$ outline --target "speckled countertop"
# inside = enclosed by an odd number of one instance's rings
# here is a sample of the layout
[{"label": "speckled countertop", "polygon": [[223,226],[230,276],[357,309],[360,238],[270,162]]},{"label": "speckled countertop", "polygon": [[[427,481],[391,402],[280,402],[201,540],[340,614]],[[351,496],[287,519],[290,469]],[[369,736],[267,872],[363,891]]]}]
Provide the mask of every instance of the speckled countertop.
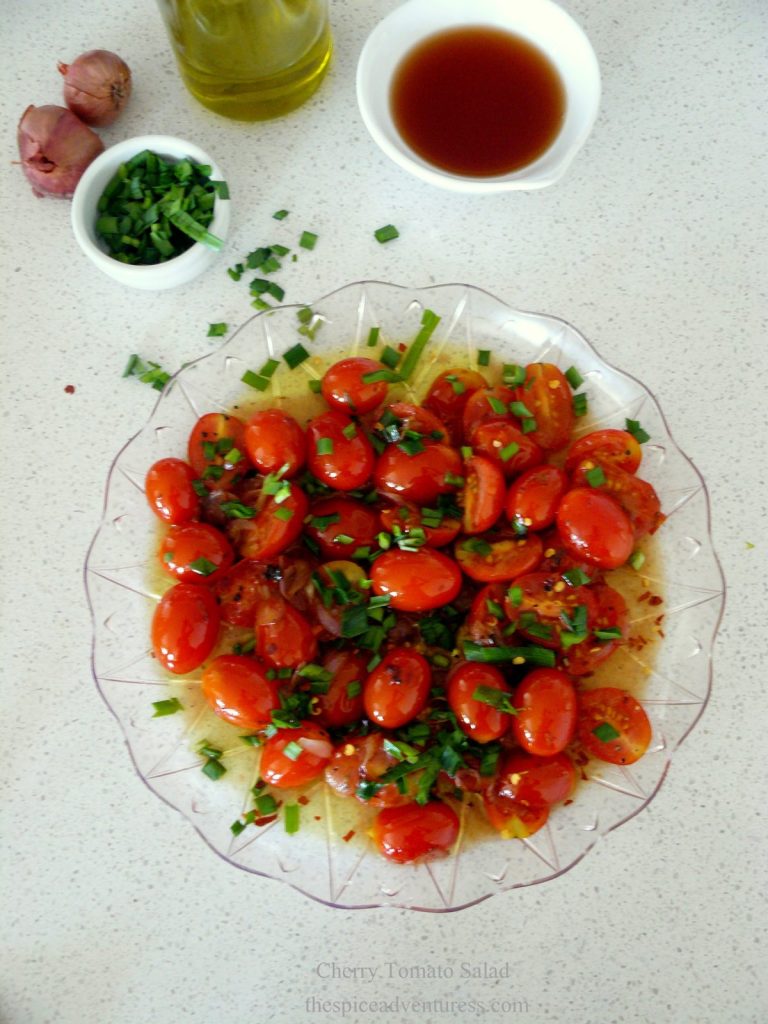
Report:
[{"label": "speckled countertop", "polygon": [[[197,107],[181,86],[153,4],[8,0],[3,41],[2,291],[2,578],[3,754],[0,1015],[3,1024],[204,1024],[229,1022],[510,1020],[572,1024],[755,1022],[768,1020],[766,975],[765,656],[766,588],[766,293],[766,8],[755,0],[569,2],[567,6],[589,33],[602,65],[605,98],[594,134],[562,183],[540,193],[465,198],[434,190],[399,171],[375,147],[359,121],[354,94],[354,67],[363,39],[393,0],[332,0],[337,55],[328,80],[310,105],[286,120],[250,127],[225,122]],[[98,45],[122,53],[135,72],[135,99],[105,141],[156,131],[190,138],[218,157],[236,198],[228,255],[246,251],[266,236],[272,211],[285,206],[321,239],[314,254],[291,269],[288,299],[306,301],[363,276],[416,284],[460,280],[480,285],[514,305],[554,313],[575,323],[607,359],[643,379],[663,404],[674,437],[704,475],[711,491],[713,539],[726,573],[730,597],[716,650],[713,695],[703,719],[673,760],[667,780],[651,808],[602,840],[579,866],[555,881],[502,895],[456,915],[331,910],[282,885],[237,871],[210,853],[184,819],[152,796],[132,770],[116,725],[97,695],[89,670],[90,624],[80,575],[87,546],[99,521],[106,470],[119,447],[146,421],[157,394],[121,374],[128,354],[137,351],[171,369],[209,350],[208,321],[238,322],[250,314],[244,293],[224,275],[225,261],[189,287],[162,295],[130,292],[100,275],[77,250],[69,228],[69,203],[34,199],[14,160],[16,122],[27,103],[58,102],[56,62]],[[487,962],[508,976],[495,981],[464,977],[463,963]],[[402,231],[399,242],[379,247],[370,232],[393,220]],[[478,1013],[478,999],[507,1001],[507,1012]],[[439,1007],[461,997],[474,1005],[451,1015]],[[326,1006],[324,1000],[356,1000],[359,1008]],[[411,1011],[415,997],[432,1002],[432,1009]]]}]

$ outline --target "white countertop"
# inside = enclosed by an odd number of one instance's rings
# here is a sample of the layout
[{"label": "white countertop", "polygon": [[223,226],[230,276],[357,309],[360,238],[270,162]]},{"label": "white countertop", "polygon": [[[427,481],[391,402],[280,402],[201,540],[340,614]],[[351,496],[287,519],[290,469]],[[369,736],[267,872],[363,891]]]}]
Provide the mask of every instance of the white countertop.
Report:
[{"label": "white countertop", "polygon": [[[406,175],[379,153],[360,122],[354,95],[354,67],[363,39],[393,1],[332,0],[336,53],[330,77],[310,105],[285,120],[253,126],[225,122],[197,106],[182,87],[153,4],[9,0],[3,48],[2,276],[2,608],[3,721],[2,1024],[206,1024],[230,1021],[440,1021],[452,1018],[439,1007],[411,1013],[410,1000],[507,999],[513,1008],[481,1019],[580,1024],[612,1022],[754,1022],[766,1020],[766,758],[765,623],[768,619],[765,447],[768,360],[766,354],[766,7],[752,0],[570,2],[566,5],[592,38],[604,75],[604,104],[592,137],[561,184],[538,193],[466,198],[435,190]],[[272,234],[272,211],[290,208],[293,225],[319,233],[317,249],[282,275],[287,301],[310,301],[346,282],[367,277],[417,285],[460,280],[484,287],[515,306],[556,314],[576,324],[607,360],[638,376],[658,396],[676,440],[703,473],[711,493],[714,538],[730,591],[716,650],[713,696],[702,720],[677,754],[653,806],[608,836],[575,868],[555,881],[495,897],[472,909],[448,916],[389,910],[351,912],[329,909],[282,885],[241,872],[212,855],[183,818],[154,797],[135,775],[115,722],[96,693],[90,670],[90,623],[82,583],[83,556],[99,521],[107,468],[119,447],[145,423],[157,396],[150,388],[120,377],[129,353],[137,352],[171,369],[210,350],[209,321],[240,322],[250,314],[246,288],[229,280],[224,267]],[[27,103],[61,102],[55,62],[95,46],[113,49],[134,69],[135,95],[123,118],[103,133],[106,142],[159,131],[193,139],[221,161],[233,194],[233,228],[224,258],[209,273],[181,290],[154,295],[126,290],[99,273],[78,251],[69,227],[69,202],[34,198],[15,160],[15,126]],[[463,978],[462,962],[508,967],[509,978],[495,982]],[[394,1000],[397,1006],[322,1011],[323,1000]],[[380,247],[371,231],[393,221],[401,239]],[[376,978],[329,977],[354,967],[379,968]],[[417,979],[450,965],[454,978]]]}]

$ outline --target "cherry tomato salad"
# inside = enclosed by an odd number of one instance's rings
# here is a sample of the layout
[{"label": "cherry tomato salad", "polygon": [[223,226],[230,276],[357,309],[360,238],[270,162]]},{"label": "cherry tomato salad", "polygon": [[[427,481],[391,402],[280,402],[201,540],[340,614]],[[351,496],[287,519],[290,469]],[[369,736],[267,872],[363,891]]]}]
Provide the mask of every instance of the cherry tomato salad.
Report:
[{"label": "cherry tomato salad", "polygon": [[[420,403],[403,399],[404,387],[428,338],[425,331],[409,348],[341,359],[327,369],[318,385],[326,409],[308,419],[268,405],[247,418],[211,412],[199,418],[189,437],[187,458],[163,457],[146,474],[146,499],[165,528],[156,557],[172,581],[155,610],[151,631],[154,656],[169,673],[182,675],[202,667],[202,693],[212,710],[261,752],[253,809],[232,825],[233,833],[276,819],[282,792],[322,779],[336,794],[376,809],[370,834],[382,856],[402,864],[452,849],[460,832],[457,805],[468,802],[504,837],[528,838],[545,824],[552,806],[570,799],[581,767],[589,757],[624,766],[643,756],[652,731],[641,704],[619,684],[590,688],[591,675],[629,641],[627,601],[605,576],[613,569],[642,564],[641,544],[665,520],[654,488],[637,475],[647,434],[636,421],[574,437],[574,427],[587,408],[579,371],[544,363],[491,367],[490,352],[478,352],[477,369],[458,367],[438,373]],[[213,780],[225,773],[221,750],[203,742],[204,770]],[[283,807],[287,831],[299,829],[299,800]],[[180,709],[177,698],[156,704],[158,715]]]}]

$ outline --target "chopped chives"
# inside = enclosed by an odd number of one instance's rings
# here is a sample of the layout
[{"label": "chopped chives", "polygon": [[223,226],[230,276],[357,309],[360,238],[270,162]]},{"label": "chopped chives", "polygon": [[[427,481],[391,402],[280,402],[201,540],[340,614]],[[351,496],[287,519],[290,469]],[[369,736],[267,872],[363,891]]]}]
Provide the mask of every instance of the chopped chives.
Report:
[{"label": "chopped chives", "polygon": [[188,568],[200,575],[205,576],[209,576],[217,570],[218,566],[209,560],[203,557],[201,557],[188,564]]},{"label": "chopped chives", "polygon": [[340,514],[337,512],[324,516],[314,516],[310,518],[309,525],[318,530],[323,530],[332,525],[340,520]]},{"label": "chopped chives", "polygon": [[345,545],[354,544],[354,538],[347,534],[341,533],[336,535],[332,539],[334,543]]},{"label": "chopped chives", "polygon": [[608,722],[603,722],[596,726],[592,731],[596,738],[602,742],[609,742],[618,738],[620,735],[619,731]]},{"label": "chopped chives", "polygon": [[241,382],[261,392],[265,391],[270,382],[268,378],[260,375],[250,370],[246,370],[241,378]]},{"label": "chopped chives", "polygon": [[153,702],[152,703],[155,710],[152,717],[162,717],[174,714],[183,709],[183,707],[178,698],[174,697],[169,699]]},{"label": "chopped chives", "polygon": [[608,641],[608,640],[621,639],[623,634],[618,627],[609,627],[604,629],[595,629],[594,634],[597,639]]},{"label": "chopped chives", "polygon": [[342,431],[344,437],[349,440],[354,439],[357,435],[357,429],[356,424],[353,422],[344,427]]},{"label": "chopped chives", "polygon": [[384,381],[390,383],[396,383],[404,379],[401,374],[388,369],[383,369],[364,374],[361,379],[366,384]]},{"label": "chopped chives", "polygon": [[470,459],[473,455],[473,450],[471,446],[463,446],[460,448],[460,452],[463,459]]},{"label": "chopped chives", "polygon": [[220,337],[226,334],[226,333],[229,328],[227,322],[218,322],[216,323],[210,323],[208,328],[207,337]]},{"label": "chopped chives", "polygon": [[277,244],[273,244],[269,247],[271,252],[279,256],[283,257],[289,254],[290,249],[282,245]]},{"label": "chopped chives", "polygon": [[490,647],[467,640],[463,644],[464,657],[469,661],[484,663],[498,663],[511,661],[516,662],[521,659],[520,663],[528,663],[548,667],[552,667],[556,664],[555,651],[535,645],[529,645],[517,647],[496,646]]},{"label": "chopped chives", "polygon": [[639,550],[635,550],[628,560],[628,564],[638,572],[645,562],[646,558],[645,554]]},{"label": "chopped chives", "polygon": [[310,251],[314,249],[318,238],[317,234],[305,230],[302,233],[299,240],[299,246]]},{"label": "chopped chives", "polygon": [[220,508],[229,518],[238,519],[249,519],[255,517],[257,511],[254,507],[246,505],[237,501],[221,502]]},{"label": "chopped chives", "polygon": [[507,597],[512,605],[516,607],[521,605],[523,598],[523,592],[520,586],[512,585],[507,592]]},{"label": "chopped chives", "polygon": [[531,433],[537,430],[537,422],[535,418],[531,417],[527,417],[520,420],[520,428],[523,434]]},{"label": "chopped chives", "polygon": [[570,368],[566,370],[564,375],[572,389],[575,391],[585,382],[579,371],[572,365]]},{"label": "chopped chives", "polygon": [[327,437],[320,437],[316,443],[316,453],[319,455],[328,455],[333,454],[334,449],[333,440]]},{"label": "chopped chives", "polygon": [[519,444],[513,441],[511,442],[499,451],[500,458],[505,462],[509,461],[513,456],[519,452]]},{"label": "chopped chives", "polygon": [[650,435],[645,431],[637,420],[627,418],[625,422],[627,431],[631,434],[640,445],[650,440]]},{"label": "chopped chives", "polygon": [[354,680],[347,684],[346,691],[347,695],[351,700],[362,692],[362,683],[358,680]]},{"label": "chopped chives", "polygon": [[490,395],[486,397],[493,412],[497,414],[502,415],[507,412],[507,408],[504,402],[499,399],[496,396]]},{"label": "chopped chives", "polygon": [[477,687],[472,694],[472,699],[476,701],[508,714],[515,715],[519,712],[511,702],[509,694],[502,690],[489,686],[482,685]]},{"label": "chopped chives", "polygon": [[298,804],[286,804],[284,808],[284,825],[286,834],[294,834],[298,832],[300,827],[300,808]]},{"label": "chopped chives", "polygon": [[204,774],[213,781],[215,781],[222,777],[227,771],[226,767],[216,758],[208,757],[201,769]]},{"label": "chopped chives", "polygon": [[464,477],[451,473],[446,473],[444,476],[444,483],[451,486],[460,487],[464,485],[465,481]]},{"label": "chopped chives", "polygon": [[313,393],[318,394],[321,392],[321,381],[318,379],[310,379],[308,382],[308,387]]},{"label": "chopped chives", "polygon": [[572,404],[575,417],[581,417],[587,414],[588,406],[588,402],[586,393],[581,393],[574,395]]},{"label": "chopped chives", "polygon": [[370,329],[367,341],[367,347],[374,347],[378,342],[380,332],[380,328],[377,326]]},{"label": "chopped chives", "polygon": [[289,215],[289,211],[285,209],[281,209],[272,214],[272,218],[279,221],[285,219]]},{"label": "chopped chives", "polygon": [[283,354],[283,358],[290,368],[294,369],[304,361],[309,358],[309,353],[301,343],[298,343]]},{"label": "chopped chives", "polygon": [[490,599],[486,599],[486,607],[489,613],[496,618],[499,619],[503,618],[504,614],[502,606],[494,600]]},{"label": "chopped chives", "polygon": [[409,379],[425,347],[441,320],[432,310],[425,309],[422,315],[421,327],[416,337],[409,347],[404,357],[400,368],[400,372],[403,380]]},{"label": "chopped chives", "polygon": [[303,748],[296,741],[290,740],[284,747],[282,752],[284,756],[296,762],[303,752]]},{"label": "chopped chives", "polygon": [[210,179],[210,183],[214,186],[218,198],[226,200],[230,198],[228,185],[227,181]]},{"label": "chopped chives", "polygon": [[309,307],[302,307],[297,312],[296,316],[300,323],[305,325],[309,323],[314,315],[312,309]]},{"label": "chopped chives", "polygon": [[374,236],[378,242],[382,244],[399,237],[399,232],[395,226],[391,224],[388,224],[374,231]]},{"label": "chopped chives", "polygon": [[392,370],[396,368],[401,359],[401,355],[393,347],[386,345],[379,356],[379,360],[387,367]]},{"label": "chopped chives", "polygon": [[502,378],[505,385],[513,387],[524,385],[526,374],[525,368],[517,364],[504,364],[502,371]]},{"label": "chopped chives", "polygon": [[585,473],[586,479],[590,486],[596,488],[602,486],[606,481],[605,474],[601,466],[596,466]]},{"label": "chopped chives", "polygon": [[261,376],[269,378],[272,376],[279,366],[279,361],[271,358],[262,366],[259,372]]},{"label": "chopped chives", "polygon": [[532,415],[530,411],[522,401],[514,401],[509,404],[510,412],[519,418],[532,418]]},{"label": "chopped chives", "polygon": [[278,507],[274,512],[274,516],[280,520],[288,522],[292,518],[294,513],[293,509],[286,507]]},{"label": "chopped chives", "polygon": [[562,579],[572,587],[576,587],[588,584],[590,583],[590,578],[580,568],[573,568],[562,573]]},{"label": "chopped chives", "polygon": [[478,350],[477,356],[477,360],[478,366],[486,367],[490,365],[490,360],[491,354],[490,350]]},{"label": "chopped chives", "polygon": [[254,803],[259,816],[262,817],[267,817],[275,814],[278,808],[275,798],[271,794],[265,793],[256,796]]}]

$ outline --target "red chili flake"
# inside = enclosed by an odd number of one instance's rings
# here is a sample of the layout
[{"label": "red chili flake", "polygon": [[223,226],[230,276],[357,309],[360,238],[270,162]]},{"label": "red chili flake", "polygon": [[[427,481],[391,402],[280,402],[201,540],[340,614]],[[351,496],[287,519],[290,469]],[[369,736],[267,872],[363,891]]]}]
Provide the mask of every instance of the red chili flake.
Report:
[{"label": "red chili flake", "polygon": [[651,596],[651,595],[650,591],[646,591],[638,597],[638,601],[643,601],[648,600]]},{"label": "red chili flake", "polygon": [[322,820],[321,817],[322,816],[316,815],[314,816],[314,820],[318,821]]},{"label": "red chili flake", "polygon": [[349,842],[354,835],[355,835],[355,831],[353,830],[349,830],[343,837],[342,835],[342,840],[345,842]]},{"label": "red chili flake", "polygon": [[570,798],[566,800],[563,803],[564,806],[567,806],[573,803],[573,799]]},{"label": "red chili flake", "polygon": [[254,819],[254,824],[258,826],[263,826],[272,822],[277,819],[277,814],[272,815],[258,818]]},{"label": "red chili flake", "polygon": [[402,352],[406,351],[407,347],[408,346],[404,343],[402,342],[398,344],[398,351]]},{"label": "red chili flake", "polygon": [[297,801],[300,805],[304,806],[308,804],[309,802],[309,798],[304,795],[298,797]]},{"label": "red chili flake", "polygon": [[64,386],[64,389],[65,393],[70,394],[74,394],[76,390],[75,386],[71,384]]},{"label": "red chili flake", "polygon": [[657,606],[663,603],[663,597],[656,595],[651,597],[649,602],[651,606]]}]

